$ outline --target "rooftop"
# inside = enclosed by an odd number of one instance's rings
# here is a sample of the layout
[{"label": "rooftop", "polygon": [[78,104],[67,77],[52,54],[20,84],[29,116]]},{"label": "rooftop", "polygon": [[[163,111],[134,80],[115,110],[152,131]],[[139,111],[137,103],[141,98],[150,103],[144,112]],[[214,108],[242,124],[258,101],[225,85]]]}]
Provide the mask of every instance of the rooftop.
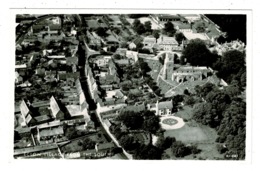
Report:
[{"label": "rooftop", "polygon": [[39,131],[40,137],[45,137],[59,135],[64,134],[63,127],[64,126],[59,126],[57,127],[48,128],[44,128],[40,130]]},{"label": "rooftop", "polygon": [[188,40],[197,39],[197,38],[203,40],[209,40],[205,33],[201,33],[187,32],[183,32],[184,35]]},{"label": "rooftop", "polygon": [[165,108],[169,109],[173,108],[173,106],[172,101],[165,101],[163,102],[159,102],[158,104],[158,108],[161,109],[165,109]]}]

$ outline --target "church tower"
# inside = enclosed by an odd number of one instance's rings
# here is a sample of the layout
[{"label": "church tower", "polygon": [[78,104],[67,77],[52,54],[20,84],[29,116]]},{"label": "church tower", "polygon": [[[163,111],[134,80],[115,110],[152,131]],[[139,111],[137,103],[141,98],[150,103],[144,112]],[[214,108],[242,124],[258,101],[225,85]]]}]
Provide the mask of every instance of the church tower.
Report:
[{"label": "church tower", "polygon": [[167,79],[171,79],[173,73],[174,61],[174,54],[172,53],[167,53],[166,51],[163,69],[163,74],[162,74],[164,79],[167,80]]}]

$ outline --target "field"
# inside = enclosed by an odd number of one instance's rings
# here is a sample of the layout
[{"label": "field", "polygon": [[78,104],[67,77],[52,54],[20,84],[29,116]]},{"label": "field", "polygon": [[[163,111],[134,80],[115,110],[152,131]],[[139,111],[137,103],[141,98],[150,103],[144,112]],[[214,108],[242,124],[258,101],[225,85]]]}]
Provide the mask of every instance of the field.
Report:
[{"label": "field", "polygon": [[207,137],[201,128],[197,127],[191,127],[186,124],[182,127],[183,128],[173,130],[169,130],[165,131],[164,135],[166,136],[175,137],[177,141],[178,140],[179,140],[185,143],[199,143],[197,142],[207,141]]},{"label": "field", "polygon": [[[176,113],[175,116],[181,117],[186,120],[188,120],[184,126],[182,128],[173,130],[166,130],[164,133],[165,138],[166,136],[175,137],[177,141],[178,140],[181,141],[187,145],[190,144],[194,144],[198,146],[198,149],[201,149],[201,152],[199,154],[195,155],[192,154],[180,159],[207,159],[211,160],[215,159],[219,159],[223,158],[223,155],[219,154],[217,150],[215,140],[217,137],[217,133],[214,129],[204,125],[201,125],[192,119],[192,108],[184,105],[183,110],[182,110]],[[171,150],[172,149],[167,149],[165,153],[167,157],[165,158],[178,159],[172,155]]]},{"label": "field", "polygon": [[175,115],[175,116],[180,117],[184,119],[187,119],[188,120],[192,118],[192,107],[188,106],[184,106],[182,110],[178,111]]}]

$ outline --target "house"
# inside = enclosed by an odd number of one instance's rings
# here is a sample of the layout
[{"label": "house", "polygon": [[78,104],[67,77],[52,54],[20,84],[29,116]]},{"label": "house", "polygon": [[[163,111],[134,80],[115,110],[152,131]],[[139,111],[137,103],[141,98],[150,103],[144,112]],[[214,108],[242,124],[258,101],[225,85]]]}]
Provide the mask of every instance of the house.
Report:
[{"label": "house", "polygon": [[35,73],[36,75],[43,76],[45,75],[45,68],[36,68]]},{"label": "house", "polygon": [[66,64],[70,66],[73,65],[78,65],[78,58],[76,57],[67,57],[66,60]]},{"label": "house", "polygon": [[57,79],[60,80],[66,80],[67,76],[67,72],[65,71],[58,71],[57,75]]},{"label": "house", "polygon": [[16,130],[20,136],[21,137],[27,137],[31,135],[31,128],[29,127],[23,127],[25,128],[22,127],[17,129]]},{"label": "house", "polygon": [[31,28],[32,32],[34,33],[38,33],[42,31],[43,30],[47,30],[47,29],[46,25],[40,24],[34,24]]},{"label": "house", "polygon": [[33,118],[33,114],[29,107],[30,103],[27,104],[23,99],[20,105],[20,110],[23,117],[24,121],[26,125],[32,125],[36,124],[36,120]]},{"label": "house", "polygon": [[40,124],[48,122],[52,120],[52,119],[49,114],[45,115],[41,115],[33,118],[36,120],[37,124]]},{"label": "house", "polygon": [[132,41],[129,45],[129,49],[134,50],[132,49],[136,49],[137,45],[141,43],[142,43],[143,39],[142,37],[138,37]]},{"label": "house", "polygon": [[158,102],[157,100],[156,107],[156,115],[168,115],[172,114],[173,106],[172,100],[170,101]]},{"label": "house", "polygon": [[161,15],[158,15],[158,20],[161,21],[165,22],[172,21],[180,21],[181,20],[180,16],[176,15],[163,14],[159,14]]},{"label": "house", "polygon": [[23,76],[22,78],[16,70],[15,75],[15,83],[18,84],[23,82]]},{"label": "house", "polygon": [[52,139],[61,138],[63,135],[64,137],[64,130],[62,125],[57,125],[59,126],[53,125],[55,126],[49,125],[45,125],[43,126],[38,126],[37,129],[37,133],[38,131],[37,137],[38,141],[44,141]]},{"label": "house", "polygon": [[111,56],[105,56],[101,58],[99,58],[94,62],[98,65],[96,66],[103,66],[107,65],[109,61],[111,58]]},{"label": "house", "polygon": [[113,85],[100,85],[101,88],[106,91],[110,91],[113,90]]},{"label": "house", "polygon": [[181,82],[190,81],[195,81],[199,80],[200,81],[208,77],[208,75],[210,72],[210,70],[206,67],[197,67],[187,66],[183,66],[173,70],[172,79],[172,81],[175,81],[179,83]]},{"label": "house", "polygon": [[181,14],[181,16],[185,18],[189,23],[192,23],[201,19],[201,16],[198,14]]},{"label": "house", "polygon": [[119,65],[119,66],[122,65],[129,65],[130,64],[130,60],[128,59],[118,59],[120,60],[115,60],[115,63]]},{"label": "house", "polygon": [[65,116],[64,112],[62,112],[58,103],[54,97],[52,96],[50,100],[50,108],[52,113],[51,113],[54,118],[58,120],[62,120],[65,119]]},{"label": "house", "polygon": [[86,20],[86,23],[89,29],[96,29],[100,27],[100,23],[99,25],[98,20]]},{"label": "house", "polygon": [[109,75],[116,75],[117,73],[117,68],[115,64],[114,60],[111,59],[111,61],[110,59],[108,63],[109,67]]},{"label": "house", "polygon": [[126,56],[127,48],[118,48],[115,53],[116,54],[118,54],[124,57]]},{"label": "house", "polygon": [[156,38],[152,37],[145,37],[143,41],[144,46],[147,47],[151,48],[155,45],[153,44],[156,44]]},{"label": "house", "polygon": [[126,57],[129,59],[131,59],[135,61],[136,63],[138,60],[138,52],[132,51],[127,51],[126,53]]},{"label": "house", "polygon": [[176,41],[174,37],[159,36],[161,37],[157,40],[159,41],[157,42],[160,48],[161,49],[165,51],[171,51],[175,50],[178,46],[178,42]]},{"label": "house", "polygon": [[192,32],[192,29],[191,24],[180,24],[182,25],[177,25],[176,28],[178,31],[183,32]]},{"label": "house", "polygon": [[145,103],[141,103],[143,104],[137,105],[126,106],[121,109],[120,112],[131,111],[135,112],[135,113],[144,111],[146,108],[144,104]]}]

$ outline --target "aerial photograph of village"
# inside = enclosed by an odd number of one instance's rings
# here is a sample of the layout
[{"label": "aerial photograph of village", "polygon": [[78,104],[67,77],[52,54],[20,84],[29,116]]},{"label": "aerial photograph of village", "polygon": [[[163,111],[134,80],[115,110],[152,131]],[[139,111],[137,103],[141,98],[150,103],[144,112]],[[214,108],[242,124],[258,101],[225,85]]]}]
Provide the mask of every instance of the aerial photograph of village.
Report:
[{"label": "aerial photograph of village", "polygon": [[135,14],[106,13],[108,14],[16,14],[15,52],[14,107],[14,142],[13,158],[18,159],[75,159],[112,160],[246,160],[246,95],[247,71],[246,60],[247,38],[247,14],[239,14]]}]

